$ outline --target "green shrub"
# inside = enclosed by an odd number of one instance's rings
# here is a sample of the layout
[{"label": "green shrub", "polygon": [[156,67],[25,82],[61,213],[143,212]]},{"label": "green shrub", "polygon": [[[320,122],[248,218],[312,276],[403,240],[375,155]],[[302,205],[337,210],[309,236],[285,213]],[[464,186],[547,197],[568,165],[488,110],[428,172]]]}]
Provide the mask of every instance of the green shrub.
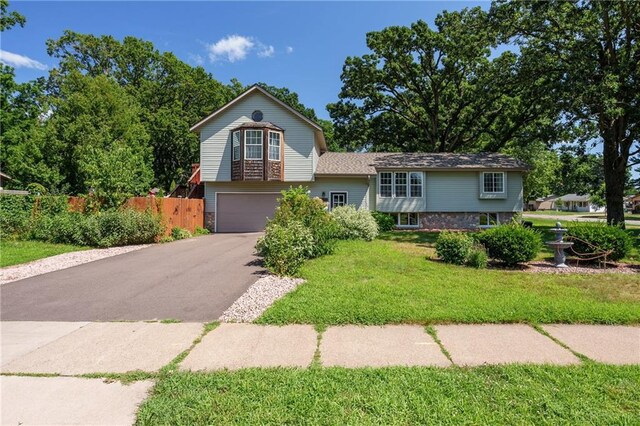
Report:
[{"label": "green shrub", "polygon": [[471,248],[465,262],[466,265],[472,267],[479,269],[483,269],[487,267],[488,263],[488,256],[485,248],[481,245],[476,245]]},{"label": "green shrub", "polygon": [[622,228],[614,226],[610,226],[604,223],[586,223],[575,222],[567,228],[566,240],[574,242],[573,246],[568,252],[582,258],[592,258],[601,252],[611,251],[611,254],[607,256],[607,260],[619,260],[625,257],[630,253],[633,243],[631,236]]},{"label": "green shrub", "polygon": [[395,226],[395,221],[393,217],[389,214],[377,211],[373,211],[371,214],[376,221],[380,232],[387,232],[393,230]]},{"label": "green shrub", "polygon": [[260,256],[264,258],[265,266],[273,273],[282,276],[291,276],[295,275],[306,259],[312,255],[314,247],[314,243],[313,236],[309,228],[299,221],[293,220],[285,224],[281,224],[272,222],[267,225],[264,236],[259,239],[256,248]]},{"label": "green shrub", "polygon": [[157,241],[160,243],[166,243],[173,242],[174,240],[174,238],[170,236],[166,235],[164,236],[163,236]]},{"label": "green shrub", "polygon": [[438,236],[435,245],[437,255],[445,262],[460,265],[465,263],[473,246],[473,241],[471,237],[465,233],[459,232],[443,231]]},{"label": "green shrub", "polygon": [[202,235],[206,235],[210,234],[210,231],[208,229],[197,226],[196,225],[193,235],[196,236]]},{"label": "green shrub", "polygon": [[68,199],[66,196],[0,195],[0,238],[9,238],[24,237],[28,233],[34,222],[43,216],[51,216],[68,211]]},{"label": "green shrub", "polygon": [[292,221],[299,221],[306,228],[310,231],[313,237],[313,248],[310,257],[317,257],[334,252],[335,241],[339,233],[340,229],[334,219],[327,211],[323,202],[319,199],[310,197],[306,188],[301,186],[281,192],[283,193],[273,219],[269,222],[285,226]]},{"label": "green shrub", "polygon": [[171,231],[171,235],[174,240],[180,240],[190,238],[192,237],[192,234],[186,229],[178,227],[173,227]]},{"label": "green shrub", "polygon": [[364,209],[357,210],[353,205],[347,205],[334,208],[331,213],[332,216],[340,228],[338,236],[343,239],[360,239],[370,241],[376,238],[378,234],[378,226],[376,221],[369,211]]},{"label": "green shrub", "polygon": [[28,237],[32,239],[56,243],[105,247],[153,243],[162,233],[164,229],[159,218],[149,213],[127,209],[119,211],[113,211],[88,215],[76,212],[64,212],[52,216],[42,215],[33,221]]},{"label": "green shrub", "polygon": [[486,247],[489,257],[497,260],[511,266],[516,264],[534,259],[542,247],[542,241],[539,233],[532,229],[524,227],[518,224],[512,223],[491,228],[477,234],[477,240]]}]

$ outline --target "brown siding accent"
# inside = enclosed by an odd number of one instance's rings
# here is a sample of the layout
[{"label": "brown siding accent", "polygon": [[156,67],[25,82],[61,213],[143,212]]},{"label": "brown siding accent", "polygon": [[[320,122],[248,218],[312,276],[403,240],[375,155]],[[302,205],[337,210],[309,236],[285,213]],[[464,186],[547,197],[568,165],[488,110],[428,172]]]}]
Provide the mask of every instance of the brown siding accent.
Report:
[{"label": "brown siding accent", "polygon": [[251,180],[264,180],[264,172],[263,161],[259,160],[244,160],[244,181]]},{"label": "brown siding accent", "polygon": [[268,161],[267,180],[272,181],[281,181],[281,162],[277,161]]},{"label": "brown siding accent", "polygon": [[236,161],[232,161],[232,175],[231,179],[234,180],[241,180],[242,176],[242,172],[241,167],[242,161],[238,160]]}]

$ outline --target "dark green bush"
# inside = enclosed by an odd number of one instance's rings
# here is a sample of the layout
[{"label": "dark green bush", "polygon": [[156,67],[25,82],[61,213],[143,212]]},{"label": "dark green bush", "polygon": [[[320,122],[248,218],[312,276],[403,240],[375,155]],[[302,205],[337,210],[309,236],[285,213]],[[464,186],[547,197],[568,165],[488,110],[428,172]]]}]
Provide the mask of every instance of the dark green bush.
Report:
[{"label": "dark green bush", "polygon": [[171,230],[171,235],[174,240],[178,240],[190,238],[192,237],[192,234],[186,229],[178,227],[173,227]]},{"label": "dark green bush", "polygon": [[[631,236],[624,229],[614,226],[610,226],[604,223],[586,223],[574,222],[568,229],[565,240],[574,242],[573,246],[568,252],[573,255],[583,258],[592,258],[601,253],[611,251],[611,254],[607,255],[607,260],[619,260],[625,257],[630,253],[633,243]],[[593,259],[596,260],[604,260],[602,259]]]},{"label": "dark green bush", "polygon": [[380,232],[387,232],[392,230],[395,226],[395,221],[393,217],[389,214],[377,211],[372,211],[372,215],[376,221]]},{"label": "dark green bush", "polygon": [[465,264],[473,245],[473,239],[465,233],[459,232],[443,231],[438,236],[435,245],[437,255],[445,262],[460,265]]},{"label": "dark green bush", "polygon": [[310,197],[307,189],[301,186],[296,188],[291,188],[286,191],[282,191],[282,196],[273,218],[270,222],[284,226],[293,221],[299,221],[305,227],[309,229],[313,237],[313,248],[310,257],[317,257],[332,253],[334,250],[336,239],[339,235],[341,229],[326,209],[324,203],[319,199]]},{"label": "dark green bush", "polygon": [[282,276],[291,276],[295,275],[306,259],[312,255],[314,244],[314,240],[311,231],[301,221],[292,220],[285,224],[272,222],[267,225],[264,236],[259,239],[256,248],[260,256],[262,256],[266,267],[273,273]]},{"label": "dark green bush", "polygon": [[486,247],[489,257],[502,262],[508,265],[513,265],[534,259],[542,247],[542,241],[539,233],[532,229],[524,227],[518,224],[512,223],[488,229],[478,234],[476,238],[480,243]]},{"label": "dark green bush", "polygon": [[487,267],[488,263],[488,256],[485,248],[481,245],[476,245],[471,248],[469,253],[465,262],[466,265],[475,268],[479,269],[483,269]]},{"label": "dark green bush", "polygon": [[67,196],[0,195],[0,238],[12,238],[23,237],[28,232],[34,221],[43,216],[53,216],[68,210]]}]

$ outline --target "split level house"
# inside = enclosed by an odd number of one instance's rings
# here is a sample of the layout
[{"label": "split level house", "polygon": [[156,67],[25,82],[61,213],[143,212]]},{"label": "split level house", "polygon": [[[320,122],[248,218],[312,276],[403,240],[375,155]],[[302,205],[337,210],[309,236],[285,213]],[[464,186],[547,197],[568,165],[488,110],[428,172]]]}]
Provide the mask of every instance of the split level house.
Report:
[{"label": "split level house", "polygon": [[391,214],[399,228],[420,228],[429,229],[485,227],[508,221],[523,208],[522,174],[527,171],[525,165],[507,156],[499,154],[355,153],[328,152],[322,128],[260,87],[252,87],[193,126],[191,130],[200,135],[200,164],[199,177],[204,189],[205,209],[205,226],[215,232],[247,232],[264,230],[266,218],[273,215],[281,190],[302,185],[308,188],[311,196],[321,198],[329,209],[349,204],[361,209],[377,210]]}]

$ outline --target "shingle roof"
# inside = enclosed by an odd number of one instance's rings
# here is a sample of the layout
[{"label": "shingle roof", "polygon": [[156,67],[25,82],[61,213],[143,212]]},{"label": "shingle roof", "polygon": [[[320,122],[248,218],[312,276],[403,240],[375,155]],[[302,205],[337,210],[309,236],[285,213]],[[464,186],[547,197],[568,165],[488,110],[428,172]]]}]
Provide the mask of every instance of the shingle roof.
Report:
[{"label": "shingle roof", "polygon": [[526,170],[527,166],[523,163],[507,155],[494,153],[466,154],[444,153],[345,153],[327,152],[320,157],[316,171],[316,175],[371,175],[376,174],[378,169],[420,169],[443,170],[459,169],[476,170],[487,169]]}]

